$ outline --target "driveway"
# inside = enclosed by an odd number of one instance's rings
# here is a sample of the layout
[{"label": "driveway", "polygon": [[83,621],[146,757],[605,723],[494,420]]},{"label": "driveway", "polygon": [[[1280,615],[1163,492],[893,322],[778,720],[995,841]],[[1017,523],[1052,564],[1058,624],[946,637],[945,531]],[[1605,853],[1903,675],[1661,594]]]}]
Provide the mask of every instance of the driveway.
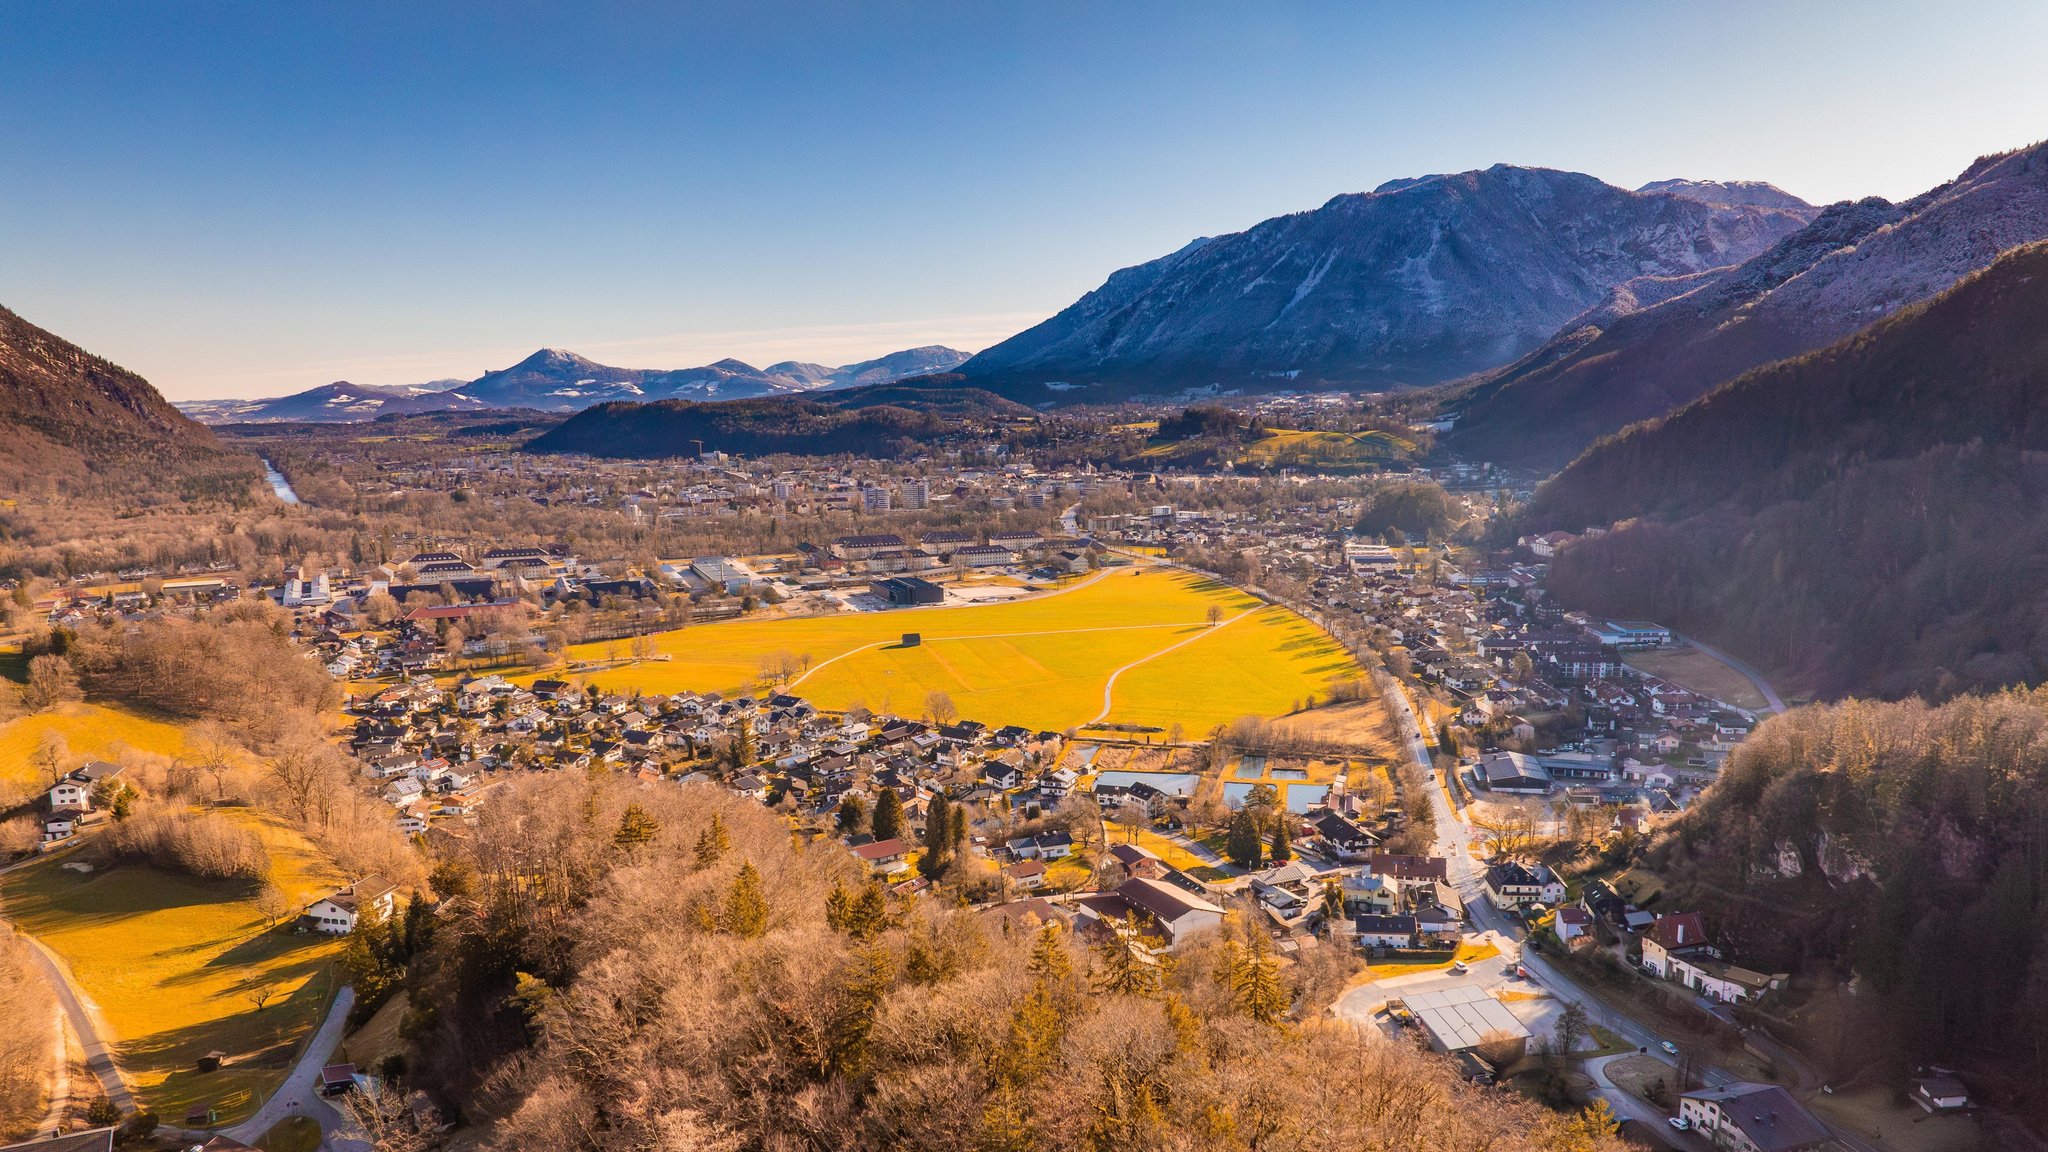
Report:
[{"label": "driveway", "polygon": [[252,1146],[269,1129],[290,1116],[305,1115],[315,1120],[323,1131],[323,1147],[338,1152],[370,1152],[370,1144],[354,1131],[353,1121],[319,1095],[319,1074],[341,1041],[355,996],[352,987],[344,987],[337,995],[325,1020],[306,1046],[300,1058],[285,1081],[250,1119],[224,1130],[225,1135]]}]

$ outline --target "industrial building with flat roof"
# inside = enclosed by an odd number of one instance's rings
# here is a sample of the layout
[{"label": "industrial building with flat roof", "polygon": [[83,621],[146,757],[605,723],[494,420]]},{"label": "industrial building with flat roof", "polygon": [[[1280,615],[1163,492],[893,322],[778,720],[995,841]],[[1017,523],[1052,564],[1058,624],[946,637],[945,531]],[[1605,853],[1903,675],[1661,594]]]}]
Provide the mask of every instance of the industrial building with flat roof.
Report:
[{"label": "industrial building with flat roof", "polygon": [[893,606],[907,606],[937,604],[944,602],[944,589],[930,581],[915,577],[891,577],[872,581],[870,585],[870,592],[881,597]]},{"label": "industrial building with flat roof", "polygon": [[1530,1032],[1506,1006],[1480,986],[1460,986],[1408,995],[1404,1005],[1421,1025],[1433,1050],[1451,1054],[1497,1044],[1514,1047],[1516,1059],[1526,1048]]}]

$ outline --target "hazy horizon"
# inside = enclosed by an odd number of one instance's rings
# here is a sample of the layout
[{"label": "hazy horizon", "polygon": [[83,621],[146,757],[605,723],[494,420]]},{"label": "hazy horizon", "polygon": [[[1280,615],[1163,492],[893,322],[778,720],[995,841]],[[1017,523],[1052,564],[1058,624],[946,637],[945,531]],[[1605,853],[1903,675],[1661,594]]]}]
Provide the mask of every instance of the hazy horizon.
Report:
[{"label": "hazy horizon", "polygon": [[1720,5],[1710,12],[1591,3],[1544,10],[1484,4],[1457,11],[1156,6],[910,7],[823,11],[771,4],[672,10],[259,5],[65,6],[12,12],[15,34],[0,44],[0,139],[11,162],[0,196],[0,305],[146,376],[174,400],[275,396],[340,379],[373,385],[474,377],[550,345],[626,367],[685,367],[727,357],[841,364],[924,343],[976,351],[1062,309],[1115,269],[1395,178],[1512,163],[1583,171],[1626,188],[1669,177],[1766,180],[1817,204],[1867,195],[1911,196],[1956,175],[1975,157],[2041,138],[2048,79],[2029,56],[2048,34],[2048,10],[2005,2],[1957,12],[1902,5]]}]

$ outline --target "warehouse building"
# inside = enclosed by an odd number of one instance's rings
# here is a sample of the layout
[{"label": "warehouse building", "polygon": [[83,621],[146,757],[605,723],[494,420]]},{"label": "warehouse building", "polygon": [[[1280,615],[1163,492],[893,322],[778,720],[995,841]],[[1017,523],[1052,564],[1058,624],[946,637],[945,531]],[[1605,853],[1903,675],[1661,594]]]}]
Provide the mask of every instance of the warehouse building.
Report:
[{"label": "warehouse building", "polygon": [[1525,1054],[1530,1032],[1506,1006],[1479,986],[1462,986],[1412,994],[1405,999],[1405,1006],[1421,1025],[1433,1051],[1452,1054],[1486,1048],[1489,1057],[1518,1059]]},{"label": "warehouse building", "polygon": [[870,585],[871,593],[886,600],[891,606],[909,606],[939,604],[944,601],[944,590],[933,582],[917,577],[891,577],[872,581]]}]

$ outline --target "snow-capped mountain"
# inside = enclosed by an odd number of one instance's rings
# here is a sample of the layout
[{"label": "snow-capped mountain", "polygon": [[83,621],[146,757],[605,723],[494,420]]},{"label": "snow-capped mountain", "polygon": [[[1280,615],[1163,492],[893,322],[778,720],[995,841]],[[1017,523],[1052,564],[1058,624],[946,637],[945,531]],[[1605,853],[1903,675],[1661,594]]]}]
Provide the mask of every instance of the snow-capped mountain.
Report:
[{"label": "snow-capped mountain", "polygon": [[395,414],[495,408],[530,408],[548,411],[575,411],[605,402],[674,399],[703,401],[747,398],[886,383],[952,369],[968,358],[965,352],[929,345],[837,368],[791,361],[760,370],[734,358],[683,370],[610,367],[565,350],[544,348],[509,368],[490,371],[472,381],[437,381],[428,385],[369,386],[340,381],[276,399],[188,401],[178,407],[204,423],[354,422]]},{"label": "snow-capped mountain", "polygon": [[301,422],[340,423],[374,419],[378,416],[452,410],[473,410],[491,407],[460,392],[463,381],[438,381],[428,385],[359,385],[343,380],[284,397],[252,400],[179,401],[177,407],[187,415],[206,424]]},{"label": "snow-capped mountain", "polygon": [[1638,276],[1681,276],[1747,260],[1805,224],[1814,211],[1799,201],[1784,207],[1709,204],[1691,195],[1632,192],[1581,174],[1499,165],[1480,171],[1391,181],[1370,193],[1340,195],[1317,209],[1265,221],[1244,232],[1196,241],[1168,256],[1121,271],[1058,315],[969,359],[960,371],[1025,402],[1109,398],[1166,385],[1264,389],[1334,385],[1421,385],[1495,367],[1529,351],[1617,286]]},{"label": "snow-capped mountain", "polygon": [[1646,184],[1636,190],[1640,194],[1671,194],[1718,207],[1756,207],[1796,211],[1810,211],[1812,206],[1799,198],[1767,182],[1748,180],[1726,181],[1707,181],[1684,179],[1669,179]]},{"label": "snow-capped mountain", "polygon": [[1956,179],[1899,205],[1876,198],[1831,205],[1803,229],[1738,267],[1675,285],[1628,284],[1523,359],[1494,373],[1471,391],[1450,440],[1461,452],[1495,460],[1560,467],[1601,436],[1670,411],[1761,365],[1821,348],[1907,306],[1931,298],[2016,246],[2048,238],[2048,143],[2029,148],[1980,159]]}]

